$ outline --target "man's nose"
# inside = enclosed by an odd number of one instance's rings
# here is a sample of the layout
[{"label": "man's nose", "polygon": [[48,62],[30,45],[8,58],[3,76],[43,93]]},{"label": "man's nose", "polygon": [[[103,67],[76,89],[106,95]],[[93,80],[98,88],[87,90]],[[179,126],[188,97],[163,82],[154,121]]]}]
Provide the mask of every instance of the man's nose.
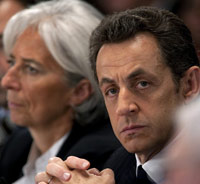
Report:
[{"label": "man's nose", "polygon": [[135,97],[133,93],[128,89],[121,89],[118,96],[118,100],[117,107],[116,111],[117,115],[121,116],[128,115],[132,115],[130,114],[134,113],[138,112],[139,108],[134,99],[135,99]]},{"label": "man's nose", "polygon": [[8,90],[11,89],[15,90],[19,90],[20,86],[19,81],[19,77],[18,73],[19,73],[18,69],[14,67],[13,67],[9,69],[8,70],[4,76],[3,77],[1,81],[1,83],[2,87]]}]

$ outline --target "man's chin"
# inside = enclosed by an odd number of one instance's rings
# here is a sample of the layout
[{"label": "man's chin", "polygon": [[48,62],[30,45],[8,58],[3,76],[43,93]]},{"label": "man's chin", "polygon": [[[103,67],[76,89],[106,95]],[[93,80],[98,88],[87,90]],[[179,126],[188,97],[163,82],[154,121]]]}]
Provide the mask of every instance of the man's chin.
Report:
[{"label": "man's chin", "polygon": [[137,153],[138,151],[142,151],[141,150],[140,146],[137,145],[133,142],[135,141],[131,141],[128,143],[123,144],[124,148],[130,153]]},{"label": "man's chin", "polygon": [[134,139],[130,139],[128,142],[127,140],[123,142],[121,142],[124,148],[130,153],[140,153],[145,152],[146,148],[147,148],[149,143],[144,140],[140,138],[136,139],[138,138]]}]

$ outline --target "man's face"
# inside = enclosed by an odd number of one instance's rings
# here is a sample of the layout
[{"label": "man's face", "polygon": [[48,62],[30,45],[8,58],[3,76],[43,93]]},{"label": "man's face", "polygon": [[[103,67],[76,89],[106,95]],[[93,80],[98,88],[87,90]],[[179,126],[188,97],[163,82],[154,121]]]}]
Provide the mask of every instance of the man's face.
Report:
[{"label": "man's face", "polygon": [[173,132],[172,113],[177,106],[183,99],[180,90],[179,93],[172,78],[172,74],[169,68],[163,63],[155,38],[149,34],[143,33],[135,36],[135,38],[119,43],[107,44],[103,45],[98,54],[96,70],[100,88],[105,100],[106,105],[115,134],[122,144],[129,152],[141,154],[147,153],[153,155],[162,149],[165,144],[170,138]]},{"label": "man's face", "polygon": [[[6,72],[9,66],[6,61],[6,57],[3,50],[2,38],[2,34],[0,32],[0,83],[2,79],[2,78]],[[0,106],[6,106],[7,101],[6,100],[6,93],[5,88],[4,90],[0,84]]]},{"label": "man's face", "polygon": [[[8,69],[9,66],[6,61],[6,57],[3,48],[3,40],[2,42],[3,32],[5,27],[8,21],[14,14],[23,9],[24,9],[23,5],[17,1],[9,0],[5,0],[0,2],[0,83],[2,78]],[[6,93],[5,88],[4,90],[0,84],[0,106],[5,106],[7,102],[6,99]]]}]

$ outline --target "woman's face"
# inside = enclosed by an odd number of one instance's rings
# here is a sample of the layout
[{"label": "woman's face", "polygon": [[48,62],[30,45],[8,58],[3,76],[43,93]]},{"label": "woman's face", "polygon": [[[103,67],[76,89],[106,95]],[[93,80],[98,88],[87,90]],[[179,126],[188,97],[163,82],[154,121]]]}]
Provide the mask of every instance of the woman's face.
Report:
[{"label": "woman's face", "polygon": [[7,98],[11,116],[11,120],[17,124],[20,125],[29,127],[34,126],[44,126],[49,123],[57,121],[65,116],[67,111],[69,111],[70,107],[70,98],[72,89],[67,86],[67,82],[64,76],[64,71],[57,63],[53,57],[52,57],[40,36],[34,28],[28,28],[20,35],[15,44],[13,48],[12,52],[10,56],[11,60],[9,61],[10,67],[5,75],[2,80],[3,87],[7,89]]}]

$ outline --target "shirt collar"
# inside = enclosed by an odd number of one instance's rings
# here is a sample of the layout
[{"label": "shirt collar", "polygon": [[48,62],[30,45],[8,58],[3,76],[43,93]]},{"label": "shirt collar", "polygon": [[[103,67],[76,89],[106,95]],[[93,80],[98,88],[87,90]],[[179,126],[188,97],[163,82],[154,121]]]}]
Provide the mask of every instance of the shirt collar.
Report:
[{"label": "shirt collar", "polygon": [[171,144],[180,136],[178,135],[171,141],[157,154],[154,157],[143,164],[141,164],[141,163],[137,155],[138,154],[135,154],[136,158],[136,177],[137,175],[137,170],[139,165],[142,165],[143,170],[144,169],[151,179],[157,183],[161,183],[164,179],[165,170],[166,162],[166,151]]},{"label": "shirt collar", "polygon": [[23,170],[24,176],[28,175],[35,170],[35,173],[41,172],[45,170],[47,164],[49,159],[57,154],[64,141],[68,138],[69,134],[70,133],[67,133],[56,142],[55,142],[51,148],[47,150],[44,154],[40,155],[40,153],[34,142],[32,144],[28,158],[28,160],[26,164],[24,165]]},{"label": "shirt collar", "polygon": [[[165,160],[163,156],[163,154],[159,153],[157,155],[150,160],[144,163],[143,166],[141,163],[138,158],[136,154],[137,169],[139,165],[142,165],[142,166],[143,168],[152,180],[156,182],[157,183],[161,183],[159,182],[163,181],[164,173],[164,165],[165,161],[163,160]],[[137,175],[137,171],[136,169],[136,173]]]}]

